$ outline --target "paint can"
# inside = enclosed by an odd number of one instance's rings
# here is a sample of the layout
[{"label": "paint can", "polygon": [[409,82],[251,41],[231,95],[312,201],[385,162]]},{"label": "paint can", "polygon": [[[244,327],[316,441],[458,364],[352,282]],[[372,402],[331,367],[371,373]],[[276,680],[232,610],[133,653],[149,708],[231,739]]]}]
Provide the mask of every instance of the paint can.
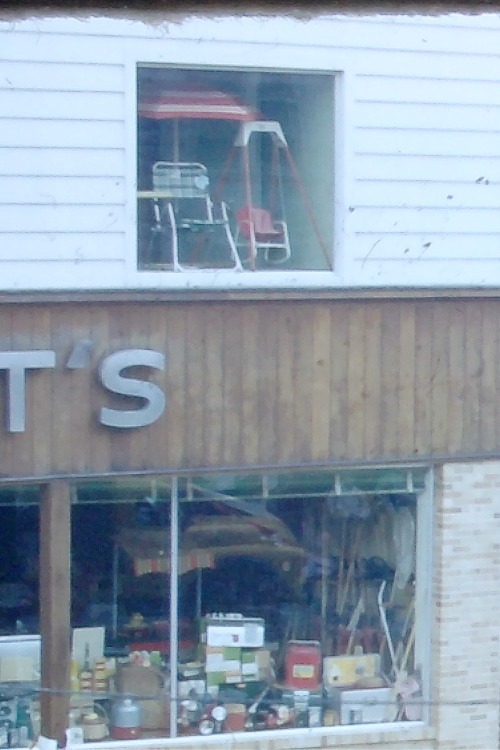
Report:
[{"label": "paint can", "polygon": [[110,734],[113,739],[122,740],[136,739],[141,737],[142,732],[141,727],[141,712],[140,705],[130,698],[125,698],[114,703],[111,712],[111,721]]}]

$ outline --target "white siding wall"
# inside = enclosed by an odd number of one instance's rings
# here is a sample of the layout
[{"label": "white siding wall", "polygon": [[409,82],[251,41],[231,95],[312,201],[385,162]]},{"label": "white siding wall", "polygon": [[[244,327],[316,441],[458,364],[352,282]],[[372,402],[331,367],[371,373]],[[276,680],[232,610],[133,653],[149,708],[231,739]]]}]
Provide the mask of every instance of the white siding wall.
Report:
[{"label": "white siding wall", "polygon": [[[500,56],[498,49],[500,18],[495,14],[472,16],[451,15],[438,17],[344,16],[307,19],[282,18],[213,18],[127,20],[101,17],[8,19],[0,22],[0,285],[2,289],[201,286],[272,285],[500,285]],[[337,172],[335,274],[211,274],[136,273],[135,266],[135,63],[150,62],[331,70],[343,73],[338,89],[336,148]]]}]

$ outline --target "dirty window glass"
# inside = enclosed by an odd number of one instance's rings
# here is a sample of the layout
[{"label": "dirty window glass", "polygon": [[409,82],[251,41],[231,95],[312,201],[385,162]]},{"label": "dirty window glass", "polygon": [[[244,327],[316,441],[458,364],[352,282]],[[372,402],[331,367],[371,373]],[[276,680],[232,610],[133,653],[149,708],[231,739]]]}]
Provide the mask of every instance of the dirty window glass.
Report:
[{"label": "dirty window glass", "polygon": [[199,269],[236,270],[330,270],[332,266],[333,211],[334,79],[332,75],[270,72],[194,70],[142,65],[138,66],[138,209],[138,269],[149,270],[186,271]]}]

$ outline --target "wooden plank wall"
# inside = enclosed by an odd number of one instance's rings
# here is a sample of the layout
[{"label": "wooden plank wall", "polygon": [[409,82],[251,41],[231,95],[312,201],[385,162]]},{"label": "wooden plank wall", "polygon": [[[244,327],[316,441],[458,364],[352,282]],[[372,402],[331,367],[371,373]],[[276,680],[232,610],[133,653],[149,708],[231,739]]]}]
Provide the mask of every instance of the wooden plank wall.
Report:
[{"label": "wooden plank wall", "polygon": [[[27,430],[16,435],[3,431],[0,442],[0,473],[5,477],[45,476],[54,474],[248,465],[413,459],[433,454],[456,456],[500,452],[499,343],[500,300],[489,298],[240,301],[192,302],[141,301],[140,295],[135,302],[77,302],[0,304],[0,350],[42,348],[56,350],[57,370],[27,373]],[[99,424],[97,417],[100,406],[121,407],[96,379],[97,366],[101,358],[117,350],[132,347],[151,348],[166,352],[167,371],[153,373],[151,378],[167,392],[167,409],[159,421],[149,427],[129,430],[110,429]],[[68,371],[64,365],[75,342],[88,338],[95,344],[90,368]],[[0,424],[5,425],[6,377],[0,372]]]}]

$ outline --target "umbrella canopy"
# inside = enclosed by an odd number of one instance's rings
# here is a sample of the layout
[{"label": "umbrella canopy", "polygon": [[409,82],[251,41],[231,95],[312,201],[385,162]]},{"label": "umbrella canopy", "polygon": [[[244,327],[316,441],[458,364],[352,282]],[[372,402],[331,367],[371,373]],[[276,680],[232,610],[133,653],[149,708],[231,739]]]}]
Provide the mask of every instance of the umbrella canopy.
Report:
[{"label": "umbrella canopy", "polygon": [[204,119],[238,121],[249,121],[261,119],[261,115],[253,108],[241,102],[234,96],[217,90],[201,91],[192,91],[166,90],[155,95],[143,98],[139,103],[139,117],[159,120],[168,119]]}]

